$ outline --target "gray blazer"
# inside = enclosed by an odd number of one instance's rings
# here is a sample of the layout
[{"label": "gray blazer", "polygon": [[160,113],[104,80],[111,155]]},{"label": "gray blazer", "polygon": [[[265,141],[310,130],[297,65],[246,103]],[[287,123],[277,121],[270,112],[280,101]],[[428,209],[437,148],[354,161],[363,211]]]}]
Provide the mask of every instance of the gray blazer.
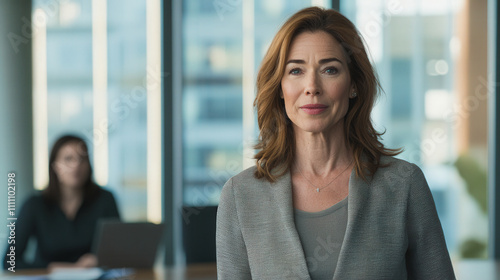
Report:
[{"label": "gray blazer", "polygon": [[[390,157],[383,157],[382,162],[390,165],[381,168],[366,182],[351,172],[349,184],[347,228],[333,279],[455,279],[454,273],[433,199],[423,173],[416,165]],[[309,273],[299,237],[294,224],[291,178],[289,173],[281,177],[274,183],[254,178],[255,166],[231,178],[223,187],[218,208],[216,241],[218,278],[234,280],[251,279],[310,279]],[[324,242],[324,248],[327,252],[330,245]]]}]

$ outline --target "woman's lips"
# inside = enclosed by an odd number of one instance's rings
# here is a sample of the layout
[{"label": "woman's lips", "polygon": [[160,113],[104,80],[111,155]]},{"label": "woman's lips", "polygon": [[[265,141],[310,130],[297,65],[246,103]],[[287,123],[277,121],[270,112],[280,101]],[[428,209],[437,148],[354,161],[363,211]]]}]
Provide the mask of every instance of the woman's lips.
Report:
[{"label": "woman's lips", "polygon": [[301,106],[300,109],[301,109],[308,114],[313,115],[319,114],[323,112],[328,106],[321,104],[306,104],[308,105]]}]

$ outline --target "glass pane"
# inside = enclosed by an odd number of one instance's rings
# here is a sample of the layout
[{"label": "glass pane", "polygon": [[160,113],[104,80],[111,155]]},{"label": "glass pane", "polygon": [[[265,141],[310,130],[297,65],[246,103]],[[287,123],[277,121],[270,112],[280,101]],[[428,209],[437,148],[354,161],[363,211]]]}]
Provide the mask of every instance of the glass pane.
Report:
[{"label": "glass pane", "polygon": [[[468,96],[464,83],[470,83],[472,90],[480,84],[476,76],[459,72],[461,60],[466,66],[474,60],[476,70],[468,68],[462,71],[478,71],[486,74],[486,51],[481,55],[468,55],[460,45],[467,48],[468,40],[463,36],[468,32],[460,17],[466,15],[468,7],[449,1],[377,1],[359,0],[341,2],[342,12],[354,22],[366,40],[379,75],[384,91],[372,114],[379,131],[387,130],[383,141],[390,148],[404,147],[405,151],[399,156],[420,166],[424,172],[432,192],[452,258],[486,257],[488,224],[486,205],[487,146],[486,127],[486,110],[477,109],[486,107],[486,102],[475,96]],[[469,100],[479,104],[470,110],[463,104]],[[462,123],[478,124],[465,129]],[[472,122],[473,117],[483,121]],[[486,23],[481,29],[486,30]]]},{"label": "glass pane", "polygon": [[[92,148],[93,111],[92,60],[92,32],[91,5],[85,1],[71,1],[61,2],[58,6],[49,5],[48,1],[37,0],[33,5],[33,10],[42,9],[46,15],[46,50],[47,105],[47,117],[48,139],[49,146],[63,133],[76,133],[85,136],[91,150]],[[35,17],[34,22],[38,22]]]},{"label": "glass pane", "polygon": [[[104,187],[112,190],[118,203],[122,217],[126,220],[147,220],[147,136],[147,92],[146,79],[147,75],[146,50],[146,1],[136,1],[108,0],[97,3],[106,7],[105,24],[103,30],[95,30],[95,20],[92,14],[93,1],[79,0],[54,1],[34,0],[33,5],[34,15],[33,22],[37,28],[46,30],[46,41],[36,41],[47,48],[46,59],[47,103],[35,106],[47,106],[47,141],[35,138],[35,142],[47,142],[49,150],[54,141],[63,134],[71,133],[83,136],[89,146],[92,166],[96,170],[94,159],[96,148],[105,144],[109,147],[104,151],[108,159],[106,170]],[[95,54],[95,31],[103,32],[105,36],[104,45],[107,49],[102,61],[93,61]],[[104,93],[96,93],[94,86],[95,62],[104,69],[106,88]],[[105,94],[107,103],[104,107],[105,116],[95,122],[95,99],[98,94]],[[38,18],[40,10],[44,12],[46,24],[36,25],[43,22]],[[41,186],[45,186],[48,182],[43,182]]]},{"label": "glass pane", "polygon": [[120,198],[122,215],[128,219],[135,220],[147,220],[147,164],[147,90],[145,85],[146,71],[146,1],[138,1],[108,0],[108,111],[109,129],[108,133],[109,149],[109,187],[113,188]]},{"label": "glass pane", "polygon": [[[291,14],[318,1],[267,1],[263,0],[247,1],[236,1],[224,0],[208,1],[186,0],[183,5],[183,130],[184,204],[194,206],[217,205],[221,188],[229,178],[246,168],[244,161],[252,156],[244,153],[244,129],[243,110],[252,109],[253,98],[248,104],[243,98],[243,82],[245,73],[256,73],[269,44],[280,26]],[[253,42],[252,53],[244,53],[244,42]],[[245,57],[253,57],[252,69],[244,69],[252,63],[244,64]],[[243,27],[245,19],[253,28],[253,33]],[[251,138],[256,139],[257,131],[255,123],[250,129],[253,134]],[[330,1],[319,1],[324,6]],[[253,7],[253,18],[250,10],[243,10]],[[256,84],[254,79],[251,83]]]},{"label": "glass pane", "polygon": [[[241,3],[230,4],[225,1],[201,1],[192,0],[183,2],[183,98],[184,194],[184,204],[189,205],[212,205],[217,204],[219,186],[231,175],[226,171],[225,164],[232,159],[240,164],[241,160],[240,146],[242,141],[242,107],[241,90],[242,68],[241,53],[242,7]],[[240,171],[242,167],[236,166],[234,171]]]}]

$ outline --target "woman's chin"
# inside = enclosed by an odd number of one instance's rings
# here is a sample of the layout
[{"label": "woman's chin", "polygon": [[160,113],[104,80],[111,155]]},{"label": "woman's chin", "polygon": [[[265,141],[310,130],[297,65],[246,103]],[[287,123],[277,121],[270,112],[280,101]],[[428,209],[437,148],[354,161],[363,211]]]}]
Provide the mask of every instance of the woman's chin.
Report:
[{"label": "woman's chin", "polygon": [[63,187],[69,190],[78,190],[84,187],[83,186],[81,182],[82,181],[74,181],[70,182],[66,182],[61,184],[61,187]]},{"label": "woman's chin", "polygon": [[295,126],[295,130],[298,132],[302,132],[316,134],[330,133],[332,128],[326,125],[314,124],[312,124],[310,125]]}]

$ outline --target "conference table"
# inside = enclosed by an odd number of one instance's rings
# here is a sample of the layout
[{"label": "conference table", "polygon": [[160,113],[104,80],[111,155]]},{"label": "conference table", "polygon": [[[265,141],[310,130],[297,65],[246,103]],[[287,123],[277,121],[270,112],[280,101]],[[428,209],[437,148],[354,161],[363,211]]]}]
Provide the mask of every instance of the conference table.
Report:
[{"label": "conference table", "polygon": [[[134,269],[133,274],[121,277],[113,277],[112,280],[170,280],[168,279],[177,280],[216,280],[216,263],[207,263],[205,264],[198,264],[175,267],[157,267],[153,269]],[[27,269],[25,270],[19,270],[13,273],[6,271],[0,274],[0,279],[13,280],[35,280],[50,279],[47,270],[43,269]]]}]

